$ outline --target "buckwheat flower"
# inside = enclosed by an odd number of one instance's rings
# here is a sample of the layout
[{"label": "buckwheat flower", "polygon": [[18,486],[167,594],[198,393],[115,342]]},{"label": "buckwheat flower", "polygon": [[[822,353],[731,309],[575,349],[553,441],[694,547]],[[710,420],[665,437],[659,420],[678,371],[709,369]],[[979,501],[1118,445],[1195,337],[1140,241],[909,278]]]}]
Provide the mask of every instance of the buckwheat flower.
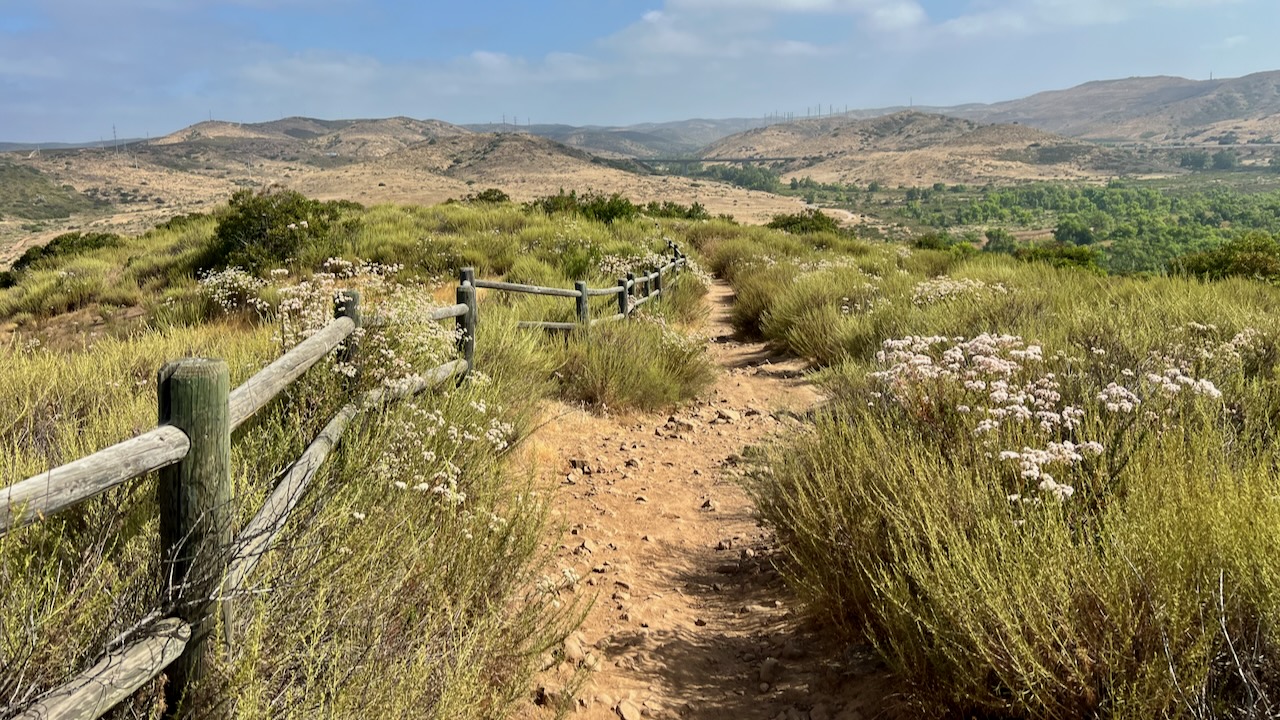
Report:
[{"label": "buckwheat flower", "polygon": [[354,519],[358,521],[364,521],[366,518],[366,514],[354,510],[351,514]]},{"label": "buckwheat flower", "polygon": [[1080,449],[1095,456],[1100,455],[1104,452],[1104,447],[1102,444],[1095,441],[1089,441],[1079,446]]},{"label": "buckwheat flower", "polygon": [[988,419],[981,421],[975,429],[974,434],[977,435],[983,434],[997,430],[1001,426],[998,421],[991,419]]},{"label": "buckwheat flower", "polygon": [[959,405],[955,407],[957,412],[963,414],[967,414],[971,412],[971,408],[967,405]]},{"label": "buckwheat flower", "polygon": [[407,489],[407,483],[402,481],[395,481],[393,484],[395,488],[402,490]]},{"label": "buckwheat flower", "polygon": [[1059,483],[1048,476],[1038,485],[1041,490],[1053,495],[1059,501],[1065,501],[1073,496],[1075,491],[1073,487],[1069,485]]},{"label": "buckwheat flower", "polygon": [[1195,380],[1195,383],[1191,386],[1193,391],[1198,394],[1204,395],[1214,399],[1218,399],[1222,397],[1222,392],[1210,381],[1206,379]]}]

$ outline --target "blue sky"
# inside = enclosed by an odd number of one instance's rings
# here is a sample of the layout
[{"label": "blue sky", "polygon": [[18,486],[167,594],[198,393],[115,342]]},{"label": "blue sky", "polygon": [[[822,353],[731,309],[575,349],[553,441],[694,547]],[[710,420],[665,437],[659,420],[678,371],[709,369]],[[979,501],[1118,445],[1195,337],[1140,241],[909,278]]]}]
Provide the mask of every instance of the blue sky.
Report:
[{"label": "blue sky", "polygon": [[297,115],[331,118],[408,116],[464,123],[510,119],[577,124],[622,124],[704,117],[758,116],[775,110],[800,113],[815,105],[862,107],[997,101],[1092,80],[1136,75],[1233,76],[1280,68],[1280,46],[1271,39],[1280,25],[1280,3],[1275,0],[469,0],[418,3],[384,0],[0,0],[0,140],[28,142],[111,138],[113,124],[121,137],[159,136],[209,117],[248,122]]}]

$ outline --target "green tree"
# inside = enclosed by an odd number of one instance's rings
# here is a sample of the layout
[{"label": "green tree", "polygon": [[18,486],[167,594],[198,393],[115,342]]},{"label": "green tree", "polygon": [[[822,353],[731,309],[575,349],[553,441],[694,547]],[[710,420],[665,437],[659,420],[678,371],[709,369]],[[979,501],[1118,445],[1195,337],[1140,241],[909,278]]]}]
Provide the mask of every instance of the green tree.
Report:
[{"label": "green tree", "polygon": [[1222,150],[1213,154],[1212,159],[1212,165],[1214,170],[1229,170],[1234,169],[1238,166],[1239,160],[1237,153],[1230,150]]},{"label": "green tree", "polygon": [[1207,151],[1200,150],[1198,151],[1191,151],[1183,153],[1180,159],[1180,166],[1184,168],[1195,170],[1204,170],[1208,165],[1211,157]]},{"label": "green tree", "polygon": [[1003,228],[991,228],[986,231],[985,235],[987,242],[983,247],[983,251],[995,253],[1012,254],[1018,249],[1018,242],[1011,232]]},{"label": "green tree", "polygon": [[1066,215],[1061,218],[1053,233],[1055,240],[1061,243],[1067,243],[1080,246],[1094,243],[1097,239],[1093,229],[1084,219],[1077,215]]}]

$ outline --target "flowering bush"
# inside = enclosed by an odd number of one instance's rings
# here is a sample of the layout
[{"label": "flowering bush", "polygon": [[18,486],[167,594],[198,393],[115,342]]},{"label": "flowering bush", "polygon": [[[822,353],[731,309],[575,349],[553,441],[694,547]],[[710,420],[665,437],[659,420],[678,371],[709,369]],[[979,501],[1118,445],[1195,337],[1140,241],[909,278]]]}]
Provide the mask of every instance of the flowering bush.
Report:
[{"label": "flowering bush", "polygon": [[914,289],[912,301],[918,306],[928,305],[947,301],[960,296],[988,294],[1007,294],[1011,291],[1001,283],[991,284],[973,278],[955,279],[945,276],[941,276],[918,283]]}]

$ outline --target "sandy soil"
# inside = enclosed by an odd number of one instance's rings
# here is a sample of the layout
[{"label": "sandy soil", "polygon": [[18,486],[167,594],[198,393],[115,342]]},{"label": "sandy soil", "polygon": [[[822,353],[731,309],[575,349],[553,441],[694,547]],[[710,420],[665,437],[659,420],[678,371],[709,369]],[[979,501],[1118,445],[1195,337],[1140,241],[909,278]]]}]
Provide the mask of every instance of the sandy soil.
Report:
[{"label": "sandy soil", "polygon": [[[889,689],[886,677],[864,649],[834,646],[798,614],[798,604],[774,566],[771,535],[754,520],[751,502],[739,483],[742,450],[801,424],[797,418],[823,399],[804,379],[799,363],[771,358],[762,345],[734,341],[727,318],[733,292],[719,282],[711,290],[710,353],[723,372],[703,399],[673,414],[599,418],[565,407],[551,408],[552,422],[523,447],[523,459],[538,466],[545,481],[559,486],[559,518],[570,530],[557,552],[558,562],[582,578],[574,593],[595,600],[584,624],[549,665],[521,718],[551,718],[558,704],[569,704],[575,716],[586,718],[707,718],[845,720],[878,717]],[[586,671],[585,685],[571,701],[562,689]]]}]

